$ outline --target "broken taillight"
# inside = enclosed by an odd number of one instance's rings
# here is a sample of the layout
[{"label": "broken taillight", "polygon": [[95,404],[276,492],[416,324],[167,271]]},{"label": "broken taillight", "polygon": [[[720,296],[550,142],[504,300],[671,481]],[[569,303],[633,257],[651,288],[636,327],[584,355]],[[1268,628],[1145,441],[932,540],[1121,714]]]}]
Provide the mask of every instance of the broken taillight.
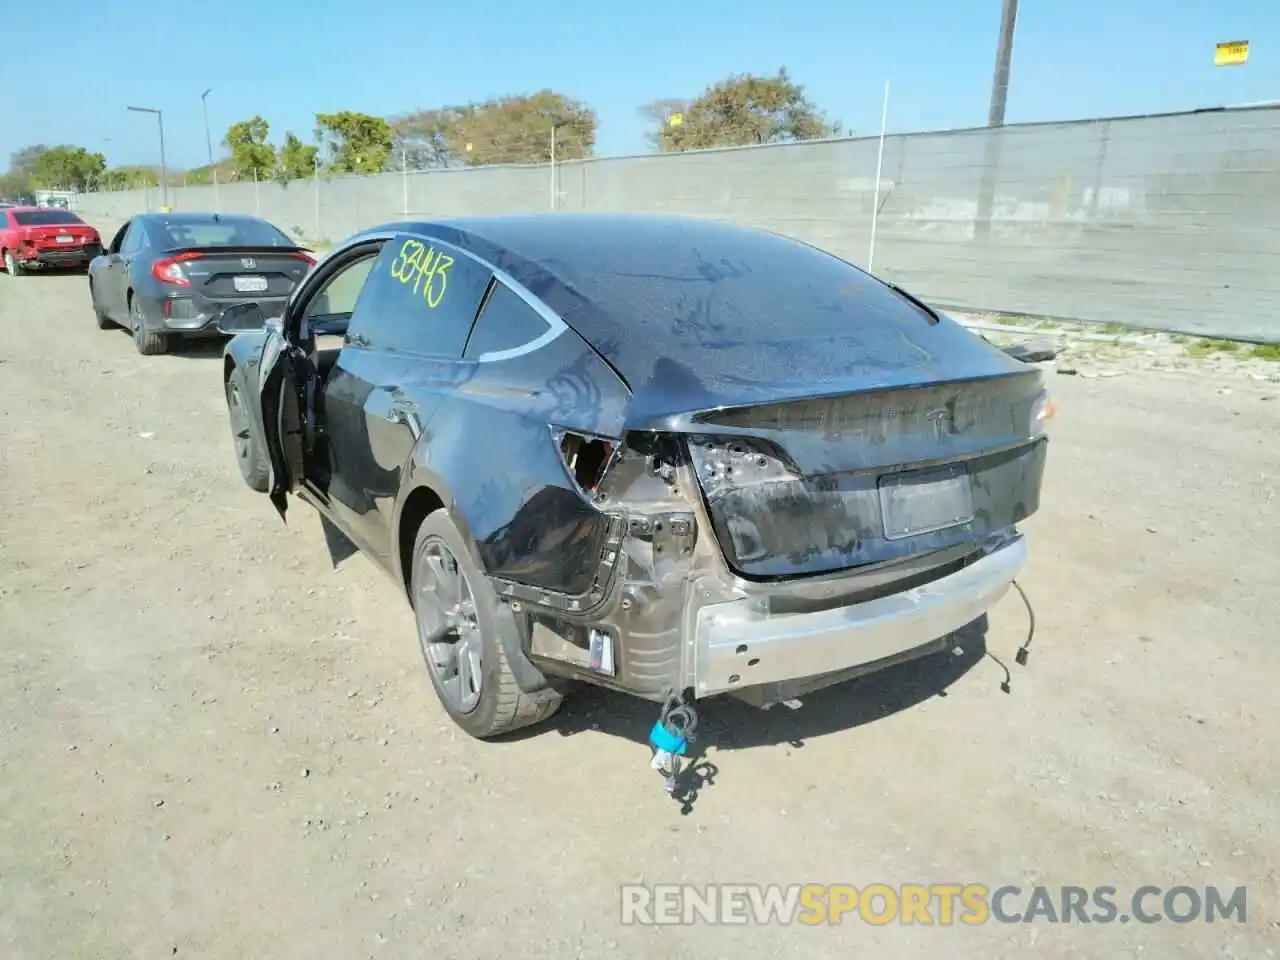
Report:
[{"label": "broken taillight", "polygon": [[1047,433],[1047,421],[1054,416],[1056,409],[1049,399],[1048,390],[1042,390],[1035,400],[1032,406],[1030,421],[1030,433],[1033,438],[1037,438]]},{"label": "broken taillight", "polygon": [[738,488],[758,484],[798,480],[798,474],[773,444],[757,438],[700,435],[690,437],[688,441],[691,462],[701,485],[708,496],[713,497],[723,488]]}]

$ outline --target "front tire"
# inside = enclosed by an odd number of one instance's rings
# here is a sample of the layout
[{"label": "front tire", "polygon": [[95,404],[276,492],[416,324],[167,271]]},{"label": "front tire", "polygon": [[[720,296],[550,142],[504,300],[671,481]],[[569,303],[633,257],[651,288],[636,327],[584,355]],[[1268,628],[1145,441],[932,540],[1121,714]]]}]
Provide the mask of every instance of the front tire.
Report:
[{"label": "front tire", "polygon": [[252,421],[247,403],[248,396],[241,370],[234,368],[225,385],[225,390],[233,442],[241,475],[247,485],[256,492],[265,493],[269,491],[270,469],[266,451],[254,435],[251,425]]},{"label": "front tire", "polygon": [[23,267],[15,257],[12,251],[6,251],[4,255],[5,268],[9,275],[16,278],[24,275],[25,271]]},{"label": "front tire", "polygon": [[132,329],[135,346],[139,354],[146,356],[164,354],[168,349],[168,339],[165,334],[147,329],[140,300],[135,296],[131,304]]},{"label": "front tire", "polygon": [[503,618],[515,618],[509,607],[500,601],[488,580],[473,559],[465,541],[444,510],[438,510],[425,518],[415,538],[411,579],[411,596],[419,637],[431,682],[446,712],[459,727],[475,738],[486,739],[545,720],[559,708],[563,697],[551,687],[532,694],[521,692],[505,656],[500,638],[501,628],[515,629],[515,622],[503,623]]}]

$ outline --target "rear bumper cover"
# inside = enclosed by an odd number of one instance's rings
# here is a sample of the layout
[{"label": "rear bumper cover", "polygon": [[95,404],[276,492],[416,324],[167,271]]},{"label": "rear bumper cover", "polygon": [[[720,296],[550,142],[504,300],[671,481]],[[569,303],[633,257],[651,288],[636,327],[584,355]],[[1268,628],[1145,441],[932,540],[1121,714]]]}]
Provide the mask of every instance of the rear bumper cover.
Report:
[{"label": "rear bumper cover", "polygon": [[932,582],[866,602],[813,612],[769,616],[748,598],[706,605],[697,612],[694,675],[696,697],[707,697],[764,684],[775,684],[846,672],[879,661],[891,661],[917,649],[929,647],[984,615],[1006,593],[1027,562],[1028,551],[1025,537],[1020,535],[968,566]]},{"label": "rear bumper cover", "polygon": [[25,265],[38,264],[44,266],[65,266],[87,264],[95,257],[99,255],[100,251],[98,247],[84,247],[75,249],[55,248],[26,248],[18,251],[18,259]]},{"label": "rear bumper cover", "polygon": [[[171,334],[198,336],[210,336],[218,334],[217,323],[222,311],[231,306],[245,301],[237,300],[221,301],[175,295],[171,297],[156,298],[150,318],[159,329]],[[255,300],[269,317],[282,313],[288,297],[276,297]]]}]

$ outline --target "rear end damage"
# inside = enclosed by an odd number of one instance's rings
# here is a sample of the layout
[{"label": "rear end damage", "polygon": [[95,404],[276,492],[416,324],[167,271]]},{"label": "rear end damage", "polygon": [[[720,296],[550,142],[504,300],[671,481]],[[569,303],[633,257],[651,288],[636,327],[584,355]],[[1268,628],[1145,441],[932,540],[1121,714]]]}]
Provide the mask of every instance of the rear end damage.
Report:
[{"label": "rear end damage", "polygon": [[102,248],[100,236],[94,228],[84,223],[71,222],[65,223],[29,225],[18,228],[13,254],[14,261],[23,269],[49,269],[86,267],[90,261],[101,253]]},{"label": "rear end damage", "polygon": [[531,658],[547,673],[579,677],[659,702],[673,689],[704,697],[730,693],[762,707],[948,645],[951,634],[979,618],[1006,592],[1026,561],[1026,542],[1015,526],[1037,509],[1046,448],[1043,420],[1048,406],[1038,370],[992,377],[697,413],[667,431],[634,431],[614,440],[561,432],[556,437],[573,483],[608,519],[595,579],[584,594],[567,595],[497,580],[497,590],[525,615]]}]

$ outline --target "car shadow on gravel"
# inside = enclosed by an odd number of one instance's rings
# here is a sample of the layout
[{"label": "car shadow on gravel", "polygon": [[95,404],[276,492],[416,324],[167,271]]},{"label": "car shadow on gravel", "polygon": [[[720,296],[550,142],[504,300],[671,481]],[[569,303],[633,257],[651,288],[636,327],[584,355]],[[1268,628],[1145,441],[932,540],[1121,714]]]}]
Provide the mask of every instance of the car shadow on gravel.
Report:
[{"label": "car shadow on gravel", "polygon": [[[956,633],[954,648],[898,664],[803,696],[798,710],[779,704],[765,711],[727,695],[697,704],[698,725],[676,796],[688,814],[700,790],[713,784],[720,770],[705,757],[708,746],[720,752],[786,744],[795,749],[803,748],[810,739],[862,726],[909,709],[931,698],[947,696],[947,689],[987,657],[988,618],[984,615]],[[646,745],[659,710],[655,704],[586,684],[577,686],[550,722],[520,731],[495,742],[509,742],[545,734],[549,727],[568,737],[591,730]],[[1005,677],[1000,665],[992,663],[992,684],[999,684]]]},{"label": "car shadow on gravel", "polygon": [[29,280],[42,279],[46,280],[60,278],[78,277],[82,278],[87,277],[87,270],[82,268],[74,269],[62,269],[50,270],[46,269],[32,270],[23,273],[17,278],[11,278],[6,270],[0,265],[0,282],[15,279],[19,282],[25,282]]},{"label": "car shadow on gravel", "polygon": [[[140,357],[140,359],[152,362],[174,359],[205,361],[222,359],[226,344],[230,338],[224,337],[208,337],[194,338],[170,337],[167,350],[162,355]],[[133,334],[123,328],[116,328],[115,333],[131,338]]]}]

